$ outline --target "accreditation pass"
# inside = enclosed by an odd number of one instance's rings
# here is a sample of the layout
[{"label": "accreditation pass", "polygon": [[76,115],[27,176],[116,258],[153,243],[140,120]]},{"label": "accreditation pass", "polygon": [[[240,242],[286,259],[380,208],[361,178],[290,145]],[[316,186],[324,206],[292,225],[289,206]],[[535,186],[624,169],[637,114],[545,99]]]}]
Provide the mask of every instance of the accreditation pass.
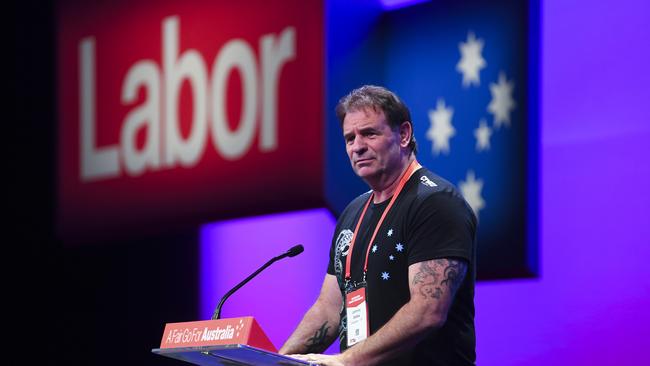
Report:
[{"label": "accreditation pass", "polygon": [[369,330],[368,321],[368,315],[366,297],[366,287],[362,287],[347,294],[346,295],[347,332],[347,346],[349,347],[367,338]]}]

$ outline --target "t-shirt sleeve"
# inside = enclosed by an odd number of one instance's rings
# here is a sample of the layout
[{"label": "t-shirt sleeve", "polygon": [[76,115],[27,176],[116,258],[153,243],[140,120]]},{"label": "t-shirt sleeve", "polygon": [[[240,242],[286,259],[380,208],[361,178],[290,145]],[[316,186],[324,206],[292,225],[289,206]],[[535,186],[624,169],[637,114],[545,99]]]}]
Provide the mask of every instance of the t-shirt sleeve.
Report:
[{"label": "t-shirt sleeve", "polygon": [[[335,228],[333,236],[331,240],[329,255],[329,259],[327,269],[327,274],[336,275],[335,264],[336,249],[335,248],[337,239],[337,235],[338,235],[341,229],[341,222],[342,221],[338,220]],[[347,207],[342,214],[341,217],[347,212]]]},{"label": "t-shirt sleeve", "polygon": [[468,263],[471,262],[476,230],[476,219],[471,209],[461,197],[450,192],[437,192],[426,197],[422,203],[416,207],[409,218],[407,236],[408,259],[409,265],[427,260],[450,257],[465,259]]},{"label": "t-shirt sleeve", "polygon": [[[332,238],[332,242],[330,246],[330,247],[329,259],[327,269],[327,274],[334,275],[336,275],[335,270],[334,262],[335,252],[335,238]],[[335,230],[335,237],[338,230],[338,224]]]}]

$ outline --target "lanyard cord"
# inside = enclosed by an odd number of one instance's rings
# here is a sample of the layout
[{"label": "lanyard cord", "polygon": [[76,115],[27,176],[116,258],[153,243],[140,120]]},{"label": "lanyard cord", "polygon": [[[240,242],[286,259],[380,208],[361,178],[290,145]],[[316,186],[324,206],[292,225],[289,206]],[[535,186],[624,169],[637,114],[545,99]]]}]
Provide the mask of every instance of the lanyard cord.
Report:
[{"label": "lanyard cord", "polygon": [[[380,227],[392,206],[406,183],[410,178],[414,172],[418,170],[421,166],[414,160],[409,165],[407,169],[401,177],[395,192],[385,210],[384,210],[380,219],[376,225],[372,236],[369,242],[365,257],[364,270],[364,281],[366,275],[370,250]],[[370,196],[364,207],[360,217],[358,221],[350,243],[349,254],[346,259],[346,269],[345,280],[349,281],[351,277],[350,267],[353,248],[362,222],[368,207],[374,196],[374,191]]]}]

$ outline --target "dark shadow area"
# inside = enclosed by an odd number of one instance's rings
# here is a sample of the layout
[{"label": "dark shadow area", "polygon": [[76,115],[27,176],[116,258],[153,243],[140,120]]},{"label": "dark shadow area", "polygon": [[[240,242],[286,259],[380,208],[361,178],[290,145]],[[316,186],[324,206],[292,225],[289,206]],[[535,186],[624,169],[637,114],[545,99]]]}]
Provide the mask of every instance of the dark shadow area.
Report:
[{"label": "dark shadow area", "polygon": [[9,78],[13,80],[11,106],[14,113],[4,120],[8,128],[5,152],[10,169],[5,179],[10,183],[2,200],[10,222],[4,224],[8,231],[3,242],[5,247],[4,266],[10,295],[4,299],[11,306],[6,314],[13,333],[11,339],[19,350],[8,352],[17,364],[66,365],[175,364],[179,362],[151,354],[151,349],[159,346],[164,324],[168,322],[197,320],[198,230],[141,239],[132,242],[88,243],[72,247],[58,240],[55,232],[56,220],[57,170],[56,166],[57,116],[56,84],[56,67],[56,22],[54,1],[14,1],[14,28],[13,71]]}]

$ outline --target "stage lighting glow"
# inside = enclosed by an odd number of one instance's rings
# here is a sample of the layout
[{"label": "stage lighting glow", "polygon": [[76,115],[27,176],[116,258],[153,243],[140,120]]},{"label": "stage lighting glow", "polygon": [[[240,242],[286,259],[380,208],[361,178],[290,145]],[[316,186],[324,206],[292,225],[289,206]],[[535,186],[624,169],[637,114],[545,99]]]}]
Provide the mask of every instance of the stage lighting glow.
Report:
[{"label": "stage lighting glow", "polygon": [[380,0],[380,2],[382,6],[385,10],[392,10],[396,9],[410,6],[416,4],[425,2],[430,0]]}]

